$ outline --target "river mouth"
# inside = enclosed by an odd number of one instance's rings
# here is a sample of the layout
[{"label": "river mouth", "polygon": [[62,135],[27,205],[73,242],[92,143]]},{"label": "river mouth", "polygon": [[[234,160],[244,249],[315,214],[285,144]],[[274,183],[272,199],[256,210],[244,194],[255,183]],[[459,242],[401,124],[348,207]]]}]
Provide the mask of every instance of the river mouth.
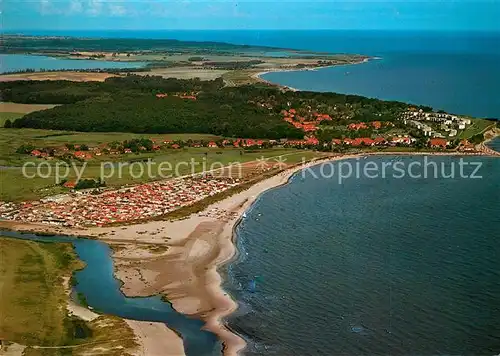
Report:
[{"label": "river mouth", "polygon": [[[127,319],[164,323],[182,338],[186,356],[214,356],[222,354],[222,345],[214,333],[203,330],[204,322],[181,314],[174,310],[170,304],[159,296],[130,298],[125,296],[120,290],[121,282],[115,278],[113,262],[111,258],[111,249],[104,243],[100,241],[66,236],[41,236],[34,234],[27,234],[9,231],[0,231],[0,236],[50,243],[55,242],[67,242],[72,243],[80,260],[86,263],[86,267],[74,273],[75,286],[73,291],[84,296],[87,304],[96,312],[112,315]],[[80,336],[85,334],[85,330],[81,328],[75,328]]]}]

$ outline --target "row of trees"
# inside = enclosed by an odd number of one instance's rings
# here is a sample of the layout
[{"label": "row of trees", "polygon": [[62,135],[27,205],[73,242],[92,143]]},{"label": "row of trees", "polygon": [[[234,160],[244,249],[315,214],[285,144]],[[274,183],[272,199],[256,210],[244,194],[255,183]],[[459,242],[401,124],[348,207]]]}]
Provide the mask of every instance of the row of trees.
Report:
[{"label": "row of trees", "polygon": [[[362,96],[327,93],[282,91],[275,87],[256,85],[226,88],[221,78],[211,81],[169,79],[131,75],[126,77],[109,78],[104,82],[71,82],[67,81],[9,82],[0,83],[0,88],[4,94],[4,100],[23,103],[67,104],[52,109],[31,113],[10,124],[16,128],[31,128],[68,130],[88,132],[105,132],[116,131],[153,134],[176,133],[204,133],[230,137],[265,138],[271,139],[290,138],[302,138],[304,133],[283,120],[282,110],[294,108],[302,115],[312,117],[314,112],[329,114],[336,125],[357,121],[396,121],[402,111],[407,109],[407,104],[366,98]],[[181,93],[197,93],[197,100],[185,100],[172,95],[158,99],[156,93]]]}]

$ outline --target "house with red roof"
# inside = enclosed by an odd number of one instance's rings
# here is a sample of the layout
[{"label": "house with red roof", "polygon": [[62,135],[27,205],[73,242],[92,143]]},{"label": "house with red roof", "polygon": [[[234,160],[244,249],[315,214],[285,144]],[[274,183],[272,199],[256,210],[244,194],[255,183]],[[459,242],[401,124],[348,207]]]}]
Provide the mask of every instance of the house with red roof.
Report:
[{"label": "house with red roof", "polygon": [[315,137],[311,136],[313,137],[308,137],[306,141],[307,144],[312,145],[317,145],[319,144],[319,140]]},{"label": "house with red roof", "polygon": [[446,149],[448,145],[448,141],[446,139],[440,138],[431,138],[429,141],[429,143],[430,147],[435,148],[439,148]]},{"label": "house with red roof", "polygon": [[208,147],[211,148],[218,148],[217,144],[213,141],[211,141],[208,143]]},{"label": "house with red roof", "polygon": [[315,131],[318,129],[315,123],[311,123],[307,122],[309,123],[305,123],[302,125],[302,129],[306,132],[310,132]]},{"label": "house with red roof", "polygon": [[31,155],[35,157],[39,157],[43,154],[42,153],[41,151],[34,149],[36,150],[31,151]]},{"label": "house with red roof", "polygon": [[353,141],[355,141],[353,145],[358,146],[372,146],[376,143],[375,142],[373,139],[369,138],[357,138]]},{"label": "house with red roof", "polygon": [[380,136],[379,136],[374,139],[375,143],[375,145],[382,145],[386,143],[386,142],[385,138],[384,138]]},{"label": "house with red roof", "polygon": [[287,145],[292,146],[302,146],[307,144],[307,141],[305,140],[290,140],[286,142]]},{"label": "house with red roof", "polygon": [[76,182],[70,181],[66,182],[62,185],[66,188],[73,189],[76,187]]},{"label": "house with red roof", "polygon": [[92,155],[87,152],[81,151],[77,151],[75,152],[74,153],[74,157],[81,159],[87,160],[92,158]]},{"label": "house with red roof", "polygon": [[348,129],[351,130],[355,130],[357,131],[361,129],[366,129],[369,127],[363,122],[359,123],[353,123],[348,125]]},{"label": "house with red roof", "polygon": [[197,97],[192,95],[181,95],[180,98],[184,99],[195,100],[193,101],[197,100]]}]

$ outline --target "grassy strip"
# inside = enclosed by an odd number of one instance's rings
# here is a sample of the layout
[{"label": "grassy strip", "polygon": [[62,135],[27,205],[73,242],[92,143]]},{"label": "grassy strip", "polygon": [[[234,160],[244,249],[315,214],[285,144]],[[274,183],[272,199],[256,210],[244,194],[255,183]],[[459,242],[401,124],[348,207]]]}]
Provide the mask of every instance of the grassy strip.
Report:
[{"label": "grassy strip", "polygon": [[67,243],[46,243],[8,238],[3,235],[0,239],[0,283],[2,290],[0,301],[0,335],[2,339],[28,346],[23,355],[85,355],[99,353],[109,355],[128,355],[124,351],[137,346],[133,332],[123,319],[104,315],[88,323],[74,316],[68,316],[66,306],[68,299],[64,279],[70,277],[75,270],[82,268],[82,262],[78,260],[71,244]]},{"label": "grassy strip", "polygon": [[71,342],[72,338],[71,322],[68,318],[65,307],[67,300],[63,277],[69,277],[74,270],[80,268],[80,263],[76,258],[70,244],[53,244],[11,239],[3,237],[0,240],[0,248],[2,255],[0,259],[1,282],[4,291],[0,302],[0,335],[6,339],[25,345],[44,345],[48,346],[64,344]]},{"label": "grassy strip", "polygon": [[459,136],[459,139],[468,139],[476,135],[484,132],[490,127],[495,125],[496,124],[492,121],[480,119],[472,119],[472,124],[465,129]]}]

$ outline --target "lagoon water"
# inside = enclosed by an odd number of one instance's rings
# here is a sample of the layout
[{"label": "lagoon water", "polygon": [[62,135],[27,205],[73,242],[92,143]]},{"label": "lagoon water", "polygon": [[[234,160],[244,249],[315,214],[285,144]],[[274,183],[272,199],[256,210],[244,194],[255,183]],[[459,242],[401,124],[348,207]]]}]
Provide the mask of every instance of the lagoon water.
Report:
[{"label": "lagoon water", "polygon": [[91,69],[132,68],[140,68],[146,64],[142,62],[121,62],[105,61],[78,59],[79,60],[67,59],[63,59],[52,57],[33,55],[7,54],[0,54],[0,73],[20,71],[30,69],[37,71],[48,70],[54,70],[73,69],[77,70],[82,69]]},{"label": "lagoon water", "polygon": [[[466,157],[466,162],[481,162],[480,179],[433,179],[434,171],[430,167],[427,179],[393,178],[388,172],[387,179],[351,178],[338,185],[338,177],[314,179],[309,173],[305,178],[298,174],[286,185],[264,193],[253,206],[237,229],[237,241],[240,252],[238,260],[229,267],[226,287],[240,303],[240,308],[229,321],[230,326],[249,341],[248,355],[415,355],[462,354],[491,355],[500,353],[500,271],[498,260],[500,252],[500,159]],[[360,167],[370,161],[377,163],[399,161],[407,166],[414,161],[424,162],[421,156],[409,157],[375,157],[360,161]],[[460,157],[430,157],[440,168],[443,163],[447,174]],[[317,167],[313,171],[318,174],[321,168]],[[469,167],[464,174],[472,173]]]},{"label": "lagoon water", "polygon": [[214,41],[248,45],[266,46],[335,53],[354,53],[383,58],[366,64],[317,70],[319,71],[270,73],[262,77],[269,81],[303,90],[326,91],[361,95],[383,99],[405,101],[425,105],[455,113],[475,116],[500,118],[500,102],[497,95],[500,91],[500,32],[495,32],[365,31],[344,31],[322,30],[300,31],[275,30],[205,31],[196,30],[178,31],[108,31],[104,30],[86,31],[25,31],[29,35],[67,35],[81,37],[122,38],[166,38],[190,41]]},{"label": "lagoon water", "polygon": [[114,276],[113,264],[110,256],[111,250],[106,244],[95,240],[79,239],[68,237],[40,237],[30,234],[22,234],[4,231],[0,231],[0,235],[18,238],[49,242],[71,242],[74,246],[79,259],[86,263],[86,268],[75,273],[77,284],[74,289],[85,296],[87,303],[97,311],[108,314],[130,319],[165,323],[173,330],[182,336],[186,353],[186,356],[211,356],[220,355],[222,347],[214,334],[201,330],[203,322],[196,319],[189,318],[175,311],[169,303],[165,302],[158,296],[143,298],[129,298],[124,296],[120,289],[120,283]]}]

